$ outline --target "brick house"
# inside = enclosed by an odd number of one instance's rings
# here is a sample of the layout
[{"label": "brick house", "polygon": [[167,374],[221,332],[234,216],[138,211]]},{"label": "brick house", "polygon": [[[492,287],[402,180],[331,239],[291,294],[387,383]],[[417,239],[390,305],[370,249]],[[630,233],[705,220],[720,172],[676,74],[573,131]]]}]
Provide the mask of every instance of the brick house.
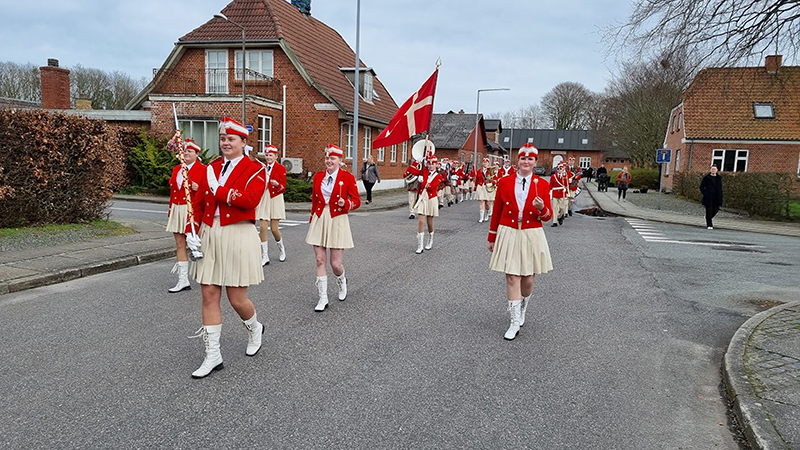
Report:
[{"label": "brick house", "polygon": [[[464,162],[471,162],[475,153],[475,124],[476,116],[472,114],[456,113],[451,111],[445,114],[432,114],[429,135],[436,148],[436,155],[438,159],[447,158]],[[488,142],[483,116],[478,115],[478,161],[491,154],[491,147]],[[417,135],[414,140],[418,141],[425,137]]]},{"label": "brick house", "polygon": [[[242,30],[238,23],[245,28],[246,75],[244,88],[246,124],[254,129],[249,142],[260,151],[269,142],[282,150],[284,158],[292,158],[294,172],[305,174],[324,169],[323,148],[331,142],[345,149],[349,171],[354,149],[353,140],[355,54],[338,32],[311,16],[306,2],[289,3],[285,0],[233,0],[221,12],[225,18],[216,16],[180,38],[149,85],[127,105],[126,109],[144,109],[152,112],[152,129],[169,135],[174,128],[172,104],[175,103],[181,129],[207,150],[218,152],[217,126],[219,118],[225,114],[240,121],[242,117]],[[385,180],[396,179],[401,186],[404,168],[396,146],[384,149],[371,149],[372,139],[385,128],[398,107],[373,70],[362,63],[359,72],[359,128],[356,138],[357,164],[364,160],[364,154],[372,153]]]},{"label": "brick house", "polygon": [[[555,164],[574,156],[580,167],[585,168],[591,167],[597,168],[604,159],[603,151],[598,147],[591,131],[585,130],[520,129],[509,129],[501,131],[500,138],[500,143],[508,148],[512,156],[512,161],[517,161],[514,152],[521,146],[527,143],[533,144],[539,151],[538,165],[544,167],[549,172]],[[608,171],[617,165],[606,164]]]},{"label": "brick house", "polygon": [[664,141],[664,148],[672,149],[672,157],[664,172],[664,186],[671,187],[674,179],[670,175],[679,170],[692,170],[706,172],[713,162],[724,172],[790,172],[800,174],[800,66],[781,66],[781,55],[766,56],[765,65],[761,67],[741,67],[707,68],[700,71],[683,94],[682,101],[672,109]]}]

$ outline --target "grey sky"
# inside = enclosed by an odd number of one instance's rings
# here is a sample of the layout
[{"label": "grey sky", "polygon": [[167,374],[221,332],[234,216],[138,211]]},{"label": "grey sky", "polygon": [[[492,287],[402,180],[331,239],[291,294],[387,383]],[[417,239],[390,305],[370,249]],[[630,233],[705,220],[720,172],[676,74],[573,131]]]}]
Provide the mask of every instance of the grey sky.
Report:
[{"label": "grey sky", "polygon": [[[437,57],[442,59],[435,103],[435,112],[461,109],[474,114],[477,89],[501,87],[512,88],[509,92],[481,93],[481,112],[487,114],[511,110],[540,101],[542,96],[560,82],[569,81],[582,83],[592,91],[601,92],[609,82],[612,62],[606,62],[599,29],[625,20],[629,12],[629,2],[618,0],[515,0],[496,2],[465,0],[361,0],[361,59],[373,69],[399,105],[433,73]],[[79,64],[108,71],[118,70],[135,77],[151,77],[153,68],[160,67],[179,37],[204,23],[228,4],[225,0],[43,0],[36,1],[0,0],[0,10],[4,23],[0,30],[0,41],[6,43],[0,51],[0,61],[45,65],[48,58],[59,58],[62,68]],[[311,14],[338,31],[351,46],[355,48],[356,0],[312,0]]]}]

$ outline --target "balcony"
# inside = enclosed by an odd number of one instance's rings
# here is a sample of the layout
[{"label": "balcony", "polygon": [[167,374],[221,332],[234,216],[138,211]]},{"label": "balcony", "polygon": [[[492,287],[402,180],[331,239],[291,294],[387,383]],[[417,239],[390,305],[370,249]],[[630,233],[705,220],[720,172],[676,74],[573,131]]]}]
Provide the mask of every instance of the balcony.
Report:
[{"label": "balcony", "polygon": [[[155,94],[204,95],[241,95],[241,69],[154,69],[153,73],[156,84],[151,92]],[[249,69],[246,72],[245,90],[247,95],[257,96],[269,100],[277,102],[282,102],[282,92],[280,80],[265,75]]]}]

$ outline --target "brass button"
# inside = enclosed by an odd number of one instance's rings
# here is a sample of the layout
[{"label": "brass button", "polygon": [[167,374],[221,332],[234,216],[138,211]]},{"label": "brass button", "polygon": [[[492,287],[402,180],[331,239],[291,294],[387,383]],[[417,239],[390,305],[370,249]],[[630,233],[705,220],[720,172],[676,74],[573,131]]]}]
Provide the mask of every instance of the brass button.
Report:
[{"label": "brass button", "polygon": [[230,218],[230,214],[226,214],[226,218]]}]

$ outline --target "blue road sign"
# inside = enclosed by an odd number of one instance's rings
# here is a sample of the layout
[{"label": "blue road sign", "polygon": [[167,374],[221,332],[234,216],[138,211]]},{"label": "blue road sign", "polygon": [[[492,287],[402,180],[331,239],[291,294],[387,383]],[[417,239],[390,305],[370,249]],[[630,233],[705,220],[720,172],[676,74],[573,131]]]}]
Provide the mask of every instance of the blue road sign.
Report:
[{"label": "blue road sign", "polygon": [[656,159],[657,163],[669,163],[671,160],[671,149],[657,149],[657,157]]},{"label": "blue road sign", "polygon": [[246,127],[248,131],[248,132],[252,133],[253,129],[253,126],[251,125],[246,125]]}]

